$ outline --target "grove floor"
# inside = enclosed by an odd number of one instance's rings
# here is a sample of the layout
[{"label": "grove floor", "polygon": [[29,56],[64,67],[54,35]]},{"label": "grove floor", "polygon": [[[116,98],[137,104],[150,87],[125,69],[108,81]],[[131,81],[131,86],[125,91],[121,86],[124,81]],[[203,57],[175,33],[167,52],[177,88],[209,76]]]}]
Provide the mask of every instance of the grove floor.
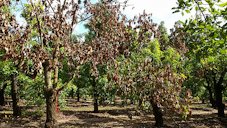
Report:
[{"label": "grove floor", "polygon": [[[58,115],[58,120],[57,125],[58,123],[59,128],[70,128],[85,127],[92,128],[92,127],[96,128],[97,127],[110,128],[114,127],[119,128],[150,128],[154,127],[154,122],[155,124],[154,118],[152,114],[140,113],[138,114],[133,108],[133,106],[127,106],[123,107],[119,105],[113,106],[114,105],[102,106],[99,107],[100,113],[92,113],[93,107],[91,101],[81,102],[77,102],[74,100],[68,100],[67,105]],[[192,115],[188,120],[184,121],[175,116],[165,115],[164,119],[165,126],[163,127],[170,128],[227,128],[227,118],[219,119],[217,116],[217,110],[211,108],[206,104],[195,103],[191,105]],[[44,126],[45,118],[45,114],[41,116],[45,110],[45,107],[38,110],[35,106],[31,106],[24,108],[27,112],[22,113],[22,117],[14,118],[12,116],[12,111],[10,106],[6,106],[0,114],[0,128],[39,128]],[[133,114],[132,118],[129,117],[130,114]],[[227,115],[227,109],[226,111]]]}]

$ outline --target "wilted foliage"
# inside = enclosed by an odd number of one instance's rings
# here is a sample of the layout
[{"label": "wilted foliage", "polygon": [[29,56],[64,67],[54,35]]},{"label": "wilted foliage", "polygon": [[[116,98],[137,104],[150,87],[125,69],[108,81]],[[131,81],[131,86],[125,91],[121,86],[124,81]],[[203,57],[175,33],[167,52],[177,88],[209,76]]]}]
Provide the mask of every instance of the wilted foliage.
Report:
[{"label": "wilted foliage", "polygon": [[[54,111],[54,104],[57,100],[59,92],[65,87],[59,84],[59,70],[63,70],[68,71],[62,73],[65,77],[72,78],[76,72],[77,67],[88,62],[91,63],[91,75],[97,79],[99,75],[98,66],[106,66],[107,70],[115,70],[108,73],[109,82],[116,84],[123,90],[123,93],[127,93],[129,89],[136,94],[141,93],[144,95],[141,97],[148,101],[156,104],[161,107],[182,113],[184,108],[180,103],[181,98],[180,94],[182,82],[185,78],[180,69],[181,61],[181,56],[177,51],[171,48],[162,51],[158,42],[155,38],[161,39],[156,24],[152,22],[151,15],[145,12],[129,20],[121,11],[127,6],[125,1],[124,4],[118,2],[104,1],[93,5],[90,1],[59,0],[29,0],[26,4],[22,5],[23,9],[22,15],[28,24],[24,27],[18,25],[14,16],[10,13],[9,9],[10,1],[1,1],[0,4],[0,23],[1,27],[0,32],[1,36],[0,41],[0,49],[3,53],[1,57],[4,60],[12,60],[20,71],[22,71],[33,78],[39,73],[43,73],[45,84],[44,91],[46,100],[47,114],[46,127],[50,127],[55,123]],[[76,40],[72,38],[72,33],[76,24],[85,20],[89,20],[87,25],[92,33],[92,38],[84,41]],[[179,46],[178,39],[180,41],[182,34],[174,35],[173,46]],[[184,52],[184,46],[174,48]],[[70,79],[64,79],[64,83],[70,82]],[[188,103],[185,99],[182,103]]]}]

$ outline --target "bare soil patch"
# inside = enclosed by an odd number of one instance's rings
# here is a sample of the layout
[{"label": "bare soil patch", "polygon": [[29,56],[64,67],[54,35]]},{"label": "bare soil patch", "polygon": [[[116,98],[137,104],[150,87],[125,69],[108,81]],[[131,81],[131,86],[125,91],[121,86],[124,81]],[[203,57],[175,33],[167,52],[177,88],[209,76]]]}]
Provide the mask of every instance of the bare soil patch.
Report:
[{"label": "bare soil patch", "polygon": [[[58,115],[58,119],[57,123],[60,128],[70,128],[85,127],[94,128],[99,127],[110,128],[114,127],[119,128],[150,128],[154,127],[154,123],[155,123],[153,115],[145,113],[136,114],[136,110],[131,105],[123,107],[119,105],[113,106],[114,105],[102,106],[99,107],[100,113],[93,113],[93,107],[91,101],[77,102],[74,100],[68,100],[67,105]],[[221,119],[217,117],[217,110],[210,107],[206,104],[195,103],[191,105],[192,112],[192,116],[187,120],[182,120],[178,117],[167,115],[165,115],[165,126],[163,127],[170,128],[175,128],[179,127],[180,128],[227,128],[227,118]],[[37,111],[37,107],[33,106],[24,108],[26,112],[23,116],[16,118],[12,118],[12,111],[10,106],[5,106],[0,112],[0,128],[39,128],[44,126],[45,119],[45,115],[40,115]],[[133,114],[132,118],[129,117],[130,114]],[[45,108],[42,109],[44,112]]]}]

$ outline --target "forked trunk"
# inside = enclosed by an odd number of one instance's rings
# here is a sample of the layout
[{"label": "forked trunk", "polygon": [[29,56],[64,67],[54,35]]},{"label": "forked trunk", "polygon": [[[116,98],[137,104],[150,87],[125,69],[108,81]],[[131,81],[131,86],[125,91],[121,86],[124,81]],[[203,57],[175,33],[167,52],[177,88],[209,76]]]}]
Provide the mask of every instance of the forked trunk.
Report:
[{"label": "forked trunk", "polygon": [[163,115],[161,110],[156,103],[152,100],[150,101],[153,109],[153,113],[155,118],[155,126],[160,127],[164,126],[163,125]]},{"label": "forked trunk", "polygon": [[18,105],[19,99],[17,89],[18,91],[18,88],[17,83],[18,85],[17,80],[17,76],[18,75],[15,74],[11,75],[11,83],[12,81],[11,86],[11,94],[13,105],[13,116],[16,117],[21,115],[21,110],[19,106]]}]

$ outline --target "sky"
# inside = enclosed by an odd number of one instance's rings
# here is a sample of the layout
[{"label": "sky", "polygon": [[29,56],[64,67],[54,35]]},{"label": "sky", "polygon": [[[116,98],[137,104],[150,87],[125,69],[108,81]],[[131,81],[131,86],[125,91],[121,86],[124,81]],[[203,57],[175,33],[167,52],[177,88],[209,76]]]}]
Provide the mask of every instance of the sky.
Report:
[{"label": "sky", "polygon": [[164,21],[166,26],[168,29],[172,28],[175,22],[179,20],[183,20],[185,18],[179,13],[177,13],[173,14],[172,11],[173,13],[172,7],[176,7],[177,6],[176,2],[178,1],[176,0],[129,0],[128,4],[135,7],[133,9],[130,7],[126,9],[125,13],[128,15],[132,16],[139,13],[143,13],[143,9],[144,10],[148,13],[152,13],[152,18],[155,23],[159,23],[162,21]]},{"label": "sky", "polygon": [[[170,29],[173,28],[175,22],[179,20],[183,20],[190,15],[184,16],[182,16],[181,13],[171,13],[173,12],[172,7],[176,7],[177,6],[176,2],[178,1],[176,0],[128,0],[128,2],[127,4],[129,5],[124,12],[128,17],[133,17],[134,15],[138,15],[139,13],[143,13],[144,9],[147,13],[152,13],[152,18],[154,22],[159,24],[162,20],[163,21],[165,22],[165,26],[169,32]],[[86,31],[82,24],[75,26],[75,33],[82,33],[86,32]],[[118,1],[122,2],[125,0],[120,0]]]},{"label": "sky", "polygon": [[[169,31],[169,29],[173,28],[175,22],[179,20],[183,20],[186,19],[186,16],[183,16],[179,13],[172,14],[173,10],[170,8],[178,6],[177,5],[176,2],[178,1],[176,0],[128,0],[128,2],[127,4],[129,5],[124,12],[128,17],[133,17],[134,15],[138,15],[139,13],[143,13],[143,9],[144,10],[148,13],[153,13],[152,18],[154,22],[159,24],[162,21],[164,21],[168,31]],[[83,23],[81,23],[76,26],[75,27],[75,33],[77,34],[81,34],[87,32],[87,31],[84,27]],[[20,17],[20,13],[16,12],[15,14],[16,14],[17,19],[20,23],[21,24],[25,24],[25,21],[21,18]],[[122,2],[125,0],[120,0],[118,1]],[[21,0],[24,2],[27,0]],[[98,1],[96,0],[91,0],[94,1]]]}]

